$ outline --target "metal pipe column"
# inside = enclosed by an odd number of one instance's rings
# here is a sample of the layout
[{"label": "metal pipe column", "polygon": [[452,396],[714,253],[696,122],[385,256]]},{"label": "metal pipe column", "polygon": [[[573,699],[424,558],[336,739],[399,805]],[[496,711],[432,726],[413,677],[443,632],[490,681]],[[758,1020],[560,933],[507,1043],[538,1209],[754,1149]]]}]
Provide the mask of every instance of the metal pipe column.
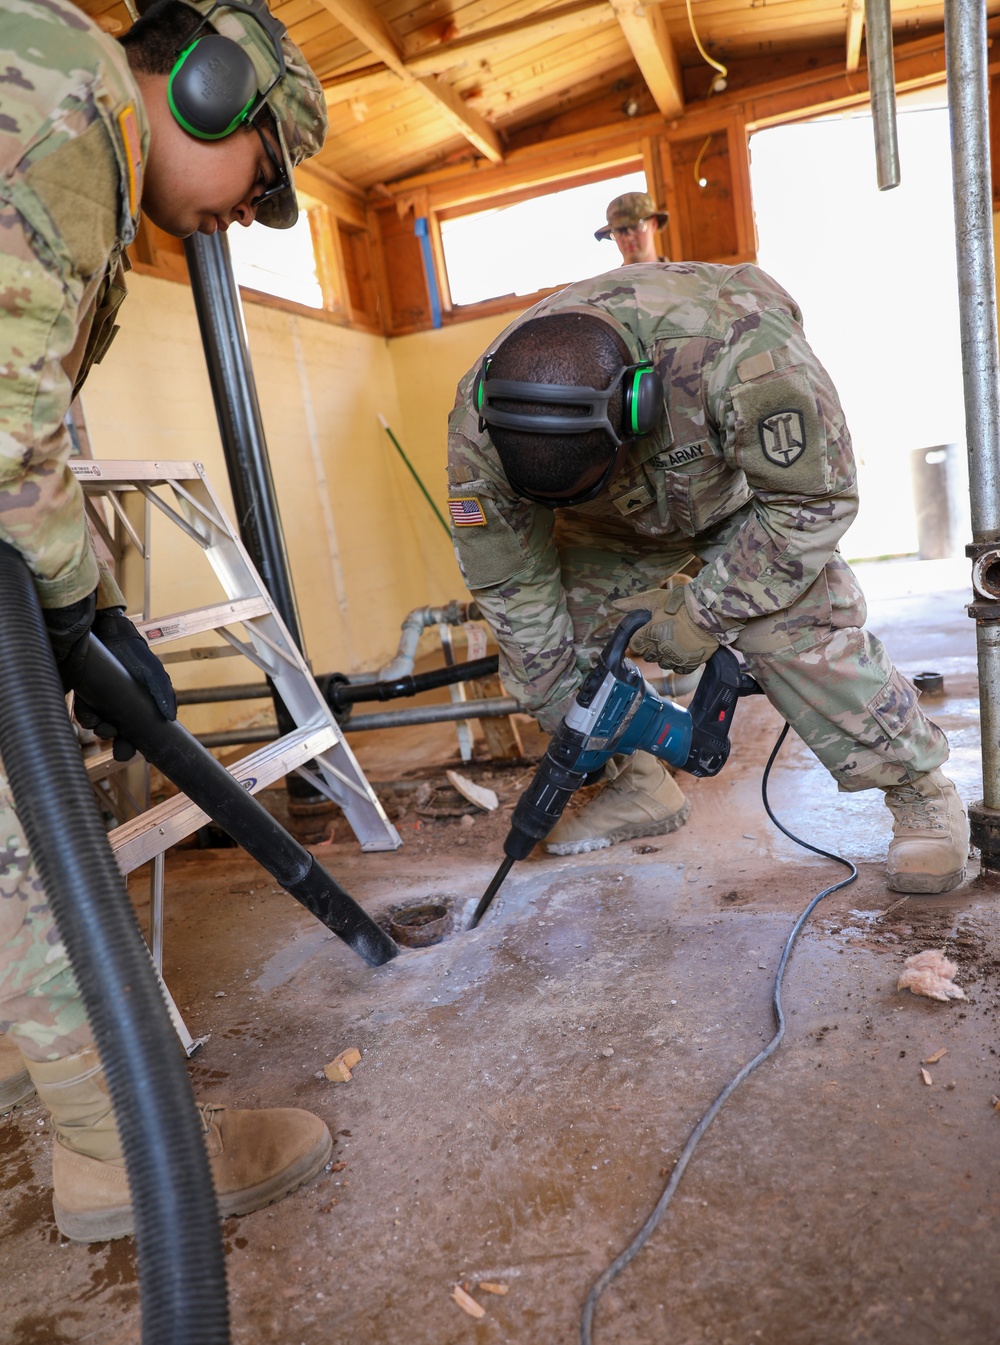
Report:
[{"label": "metal pipe column", "polygon": [[[210,236],[194,233],[184,242],[195,305],[241,538],[293,640],[304,653],[301,629],[249,350],[242,302],[235,279],[227,237],[222,231]],[[324,797],[298,776],[289,776],[285,786],[293,797],[316,803]],[[272,690],[277,721],[282,734],[295,726],[278,694]]]},{"label": "metal pipe column", "polygon": [[870,98],[873,120],[878,188],[884,191],[898,186],[900,182],[900,169],[897,136],[894,70],[890,0],[865,0],[865,18]]},{"label": "metal pipe column", "polygon": [[228,241],[224,232],[209,236],[195,233],[184,241],[195,304],[241,538],[284,622],[301,651],[302,647],[300,624],[248,345],[241,299],[234,275]]},{"label": "metal pipe column", "polygon": [[984,798],[969,809],[973,843],[981,850],[983,871],[1000,871],[1000,355],[998,339],[989,136],[986,0],[945,0],[945,26],[948,98],[950,113],[963,375],[969,461],[973,544],[965,549],[972,560],[973,601],[967,611],[976,620]]}]

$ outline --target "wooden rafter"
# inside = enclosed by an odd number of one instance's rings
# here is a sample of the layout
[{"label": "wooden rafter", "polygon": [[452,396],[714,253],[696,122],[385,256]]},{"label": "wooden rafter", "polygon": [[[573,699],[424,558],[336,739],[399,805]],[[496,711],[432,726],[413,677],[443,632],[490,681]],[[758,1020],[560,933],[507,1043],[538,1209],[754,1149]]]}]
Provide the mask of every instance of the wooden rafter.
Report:
[{"label": "wooden rafter", "polygon": [[417,90],[481,153],[495,163],[503,161],[503,151],[498,134],[479,114],[465,105],[458,94],[440,78],[416,76],[406,65],[401,47],[393,31],[377,11],[365,0],[320,0],[323,6],[365,45],[372,54],[405,83]]},{"label": "wooden rafter", "polygon": [[860,64],[860,53],[865,14],[864,7],[864,0],[847,0],[846,62],[846,69],[849,74],[858,71]]},{"label": "wooden rafter", "polygon": [[683,111],[684,101],[680,64],[659,5],[638,0],[609,0],[646,83],[663,117],[675,117]]},{"label": "wooden rafter", "polygon": [[592,28],[608,19],[606,0],[572,0],[566,4],[488,29],[481,29],[446,42],[428,45],[415,34],[404,42],[407,68],[416,74],[436,73],[472,62],[491,61],[503,56],[509,52]]},{"label": "wooden rafter", "polygon": [[[403,64],[410,74],[420,77],[438,74],[502,58],[513,51],[594,28],[614,18],[605,0],[572,0],[568,4],[519,20],[443,42],[429,44],[417,41],[412,35],[403,43]],[[385,64],[379,62],[322,77],[328,105],[384,89],[397,79]]]}]

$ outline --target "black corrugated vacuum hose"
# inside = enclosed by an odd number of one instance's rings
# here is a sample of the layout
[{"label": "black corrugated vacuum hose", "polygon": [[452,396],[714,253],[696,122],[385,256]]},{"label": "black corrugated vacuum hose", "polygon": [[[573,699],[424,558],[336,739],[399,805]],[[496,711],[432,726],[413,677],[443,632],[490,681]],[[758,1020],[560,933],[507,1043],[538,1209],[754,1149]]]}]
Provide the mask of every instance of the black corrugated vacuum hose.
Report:
[{"label": "black corrugated vacuum hose", "polygon": [[69,719],[32,579],[18,551],[0,541],[0,752],[18,812],[75,974],[104,1066],[121,1136],[135,1212],[144,1345],[227,1345],[229,1332],[225,1271],[217,1209],[201,1126],[181,1050],[101,821]]}]

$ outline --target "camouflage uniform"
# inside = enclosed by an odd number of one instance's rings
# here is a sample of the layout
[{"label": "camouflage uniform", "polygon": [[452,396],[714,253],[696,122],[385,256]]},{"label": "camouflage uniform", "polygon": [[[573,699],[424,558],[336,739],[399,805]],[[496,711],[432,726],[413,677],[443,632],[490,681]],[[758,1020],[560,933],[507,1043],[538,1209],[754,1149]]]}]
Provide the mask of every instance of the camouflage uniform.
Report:
[{"label": "camouflage uniform", "polygon": [[467,584],[499,641],[503,682],[548,731],[559,722],[602,641],[620,617],[611,602],[658,585],[696,556],[703,564],[688,589],[696,622],[741,653],[769,698],[846,791],[898,785],[937,768],[949,755],[946,736],[921,712],[913,686],[893,666],[881,643],[864,629],[865,597],[836,546],[857,512],[857,493],[850,437],[834,386],[804,338],[799,309],[787,293],[755,265],[639,264],[570,286],[536,305],[503,335],[530,318],[567,311],[598,315],[618,332],[635,361],[651,359],[663,381],[667,411],[656,431],[632,444],[626,466],[596,500],[573,508],[550,510],[513,496],[496,453],[469,400],[478,364],[461,381],[449,431],[449,483],[455,547]]},{"label": "camouflage uniform", "polygon": [[[25,555],[43,607],[63,607],[97,590],[97,607],[125,605],[112,577],[98,567],[85,521],[82,493],[67,464],[72,450],[64,418],[90,367],[102,358],[117,330],[114,318],[125,294],[126,247],[136,235],[149,134],[145,109],[123,49],[67,0],[4,0],[0,34],[0,537]],[[50,1060],[73,1053],[91,1041],[81,1002],[0,768],[0,1026],[31,1060]],[[283,41],[288,77],[268,97],[290,183],[293,166],[321,146],[327,125],[323,92],[296,46]],[[274,56],[264,31],[227,12],[213,15],[212,27],[239,42],[252,58],[263,90],[273,80]],[[293,186],[262,204],[258,218],[270,227],[287,227],[298,218]],[[207,0],[196,0],[191,9],[207,13]]]},{"label": "camouflage uniform", "polygon": [[[7,0],[0,46],[0,306],[0,537],[21,551],[31,568],[43,607],[66,606],[94,592],[100,575],[84,516],[82,494],[68,467],[71,447],[63,417],[89,366],[102,357],[115,333],[114,316],[124,296],[123,252],[136,233],[148,131],[145,112],[122,49],[66,0]],[[80,1049],[91,1041],[83,1007],[4,779],[0,778],[0,1025],[30,1059],[52,1059]],[[123,602],[108,576],[102,580],[99,606]]]}]

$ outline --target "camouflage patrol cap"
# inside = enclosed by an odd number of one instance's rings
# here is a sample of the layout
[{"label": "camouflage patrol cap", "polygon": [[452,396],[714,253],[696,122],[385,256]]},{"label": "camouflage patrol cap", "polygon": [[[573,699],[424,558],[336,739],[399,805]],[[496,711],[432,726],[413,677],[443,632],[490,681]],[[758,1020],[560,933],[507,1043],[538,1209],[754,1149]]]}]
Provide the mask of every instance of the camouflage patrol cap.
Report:
[{"label": "camouflage patrol cap", "polygon": [[[266,104],[272,115],[279,143],[288,189],[262,202],[257,211],[256,220],[271,228],[283,229],[292,227],[299,217],[293,174],[294,167],[320,150],[326,137],[328,123],[325,97],[318,80],[299,49],[288,37],[279,21],[269,16],[281,36],[286,73],[267,95]],[[217,0],[183,0],[187,6],[206,18],[217,33],[233,39],[249,56],[258,75],[258,89],[262,93],[269,89],[279,72],[272,39],[259,20],[245,9],[232,8]]]},{"label": "camouflage patrol cap", "polygon": [[613,229],[634,226],[642,220],[655,219],[657,228],[661,228],[667,223],[668,213],[654,207],[652,197],[647,193],[634,192],[625,194],[613,200],[607,208],[606,214],[607,224],[595,232],[595,239],[604,240],[611,237]]}]

